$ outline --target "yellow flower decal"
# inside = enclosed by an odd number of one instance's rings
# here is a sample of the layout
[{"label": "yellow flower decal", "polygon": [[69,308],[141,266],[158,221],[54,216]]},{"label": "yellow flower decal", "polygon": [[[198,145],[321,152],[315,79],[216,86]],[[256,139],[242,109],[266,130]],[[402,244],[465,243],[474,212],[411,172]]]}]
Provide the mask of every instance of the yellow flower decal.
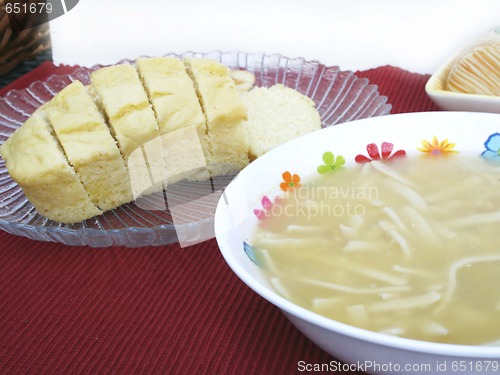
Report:
[{"label": "yellow flower decal", "polygon": [[447,155],[458,153],[458,151],[454,150],[455,146],[455,143],[449,143],[447,138],[442,141],[438,141],[437,137],[435,135],[431,142],[424,140],[421,141],[422,147],[417,147],[417,151],[418,150],[426,154],[424,156],[449,156]]},{"label": "yellow flower decal", "polygon": [[285,171],[282,175],[284,182],[280,183],[280,187],[282,191],[286,191],[290,189],[292,189],[299,186],[300,180],[300,179],[299,175],[295,174],[292,175],[289,171]]}]

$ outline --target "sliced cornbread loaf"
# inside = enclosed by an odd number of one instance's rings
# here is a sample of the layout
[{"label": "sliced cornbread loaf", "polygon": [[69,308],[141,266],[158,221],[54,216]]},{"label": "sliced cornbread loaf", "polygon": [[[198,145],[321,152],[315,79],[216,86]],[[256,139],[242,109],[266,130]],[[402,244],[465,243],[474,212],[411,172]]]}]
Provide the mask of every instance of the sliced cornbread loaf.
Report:
[{"label": "sliced cornbread loaf", "polygon": [[54,130],[56,135],[64,150],[69,162],[80,176],[84,186],[94,204],[103,211],[110,210],[133,200],[128,174],[124,163],[117,146],[101,113],[81,82],[75,81],[66,87],[44,106],[43,110]]},{"label": "sliced cornbread loaf", "polygon": [[279,84],[269,88],[257,87],[241,95],[248,112],[248,120],[243,124],[249,139],[251,158],[256,158],[277,146],[299,136],[321,128],[321,119],[313,101],[295,90]]},{"label": "sliced cornbread loaf", "polygon": [[50,219],[64,223],[75,223],[92,217],[102,213],[90,199],[74,169],[69,164],[51,129],[39,111],[37,111],[18,129],[14,133],[1,147],[1,154],[11,177],[16,181],[23,190],[26,196],[40,214]]},{"label": "sliced cornbread loaf", "polygon": [[208,147],[209,152],[208,165],[212,176],[235,173],[242,169],[249,163],[248,154],[249,147],[247,137],[242,125],[243,121],[247,119],[247,111],[230,75],[230,70],[220,63],[210,60],[192,58],[185,61],[189,73],[194,82],[206,118]]},{"label": "sliced cornbread loaf", "polygon": [[[255,157],[296,136],[320,127],[319,116],[314,108],[314,103],[293,90],[278,86],[271,89],[256,89],[248,93],[243,93],[254,86],[255,78],[252,73],[241,71],[232,72],[225,66],[215,61],[198,59],[179,60],[174,58],[138,58],[136,65],[122,64],[100,69],[91,74],[92,84],[86,87],[78,82],[72,83],[41,108],[18,132],[24,137],[14,136],[2,148],[9,172],[25,191],[27,197],[42,215],[61,222],[76,222],[89,218],[165,186],[183,179],[198,180],[237,172],[249,163],[249,152]],[[57,166],[52,169],[44,158],[47,154]],[[40,142],[49,144],[46,139],[51,140],[52,146],[43,145],[39,148],[30,145]],[[138,199],[138,205],[145,209],[159,209],[142,206]],[[32,137],[34,140],[15,140]],[[51,154],[59,152],[59,159]]]},{"label": "sliced cornbread loaf", "polygon": [[[147,169],[142,168],[136,163],[142,152],[141,146],[151,140],[160,137],[159,129],[154,113],[135,68],[129,64],[120,64],[99,69],[91,74],[92,86],[96,94],[94,98],[105,114],[110,127],[116,139],[130,174],[134,194],[135,198],[153,186],[161,189],[163,179],[151,181],[152,176],[165,176],[165,165],[162,153],[151,153],[146,161]],[[129,159],[132,152],[136,153],[134,157]],[[149,174],[147,168],[154,173]]]},{"label": "sliced cornbread loaf", "polygon": [[[205,118],[196,93],[193,82],[187,73],[184,64],[178,59],[170,57],[156,57],[152,58],[140,58],[136,60],[136,66],[156,115],[162,136],[187,127],[195,127],[198,136],[189,140],[189,147],[199,148],[194,144],[199,144],[204,156],[208,158],[207,134]],[[196,166],[189,167],[190,158],[179,158],[173,155],[176,150],[181,151],[178,146],[174,148],[172,140],[176,137],[164,141],[168,143],[169,150],[165,151],[172,156],[166,156],[166,161],[168,168],[169,184],[184,178],[199,180],[209,178],[208,171],[204,169],[195,169],[192,174],[184,173],[180,177],[175,174],[176,169],[186,172]],[[179,164],[172,164],[172,157],[176,160]],[[184,135],[193,136],[192,132],[188,131]],[[193,156],[197,159],[199,155]]]}]

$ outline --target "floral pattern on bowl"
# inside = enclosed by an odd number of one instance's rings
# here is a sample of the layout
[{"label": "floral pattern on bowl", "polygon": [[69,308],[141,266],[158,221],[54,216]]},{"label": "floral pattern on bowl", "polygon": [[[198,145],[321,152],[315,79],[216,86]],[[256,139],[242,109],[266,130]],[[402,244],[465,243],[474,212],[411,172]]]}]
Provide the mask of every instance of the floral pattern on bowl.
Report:
[{"label": "floral pattern on bowl", "polygon": [[369,156],[368,157],[359,153],[355,158],[356,163],[363,163],[370,162],[376,160],[390,160],[396,158],[405,157],[407,152],[403,150],[399,150],[392,154],[394,146],[392,143],[386,142],[382,142],[381,147],[381,152],[378,147],[375,143],[371,143],[366,146],[366,149]]},{"label": "floral pattern on bowl", "polygon": [[500,133],[495,133],[490,135],[486,141],[485,140],[484,147],[487,149],[482,152],[481,156],[486,159],[493,161],[500,162]]},{"label": "floral pattern on bowl", "polygon": [[438,141],[437,137],[434,135],[432,141],[422,140],[421,143],[421,147],[417,147],[417,150],[421,152],[426,156],[430,156],[434,157],[439,156],[448,156],[459,152],[453,148],[455,148],[455,143],[449,143],[447,138],[442,141]]},{"label": "floral pattern on bowl", "polygon": [[[394,148],[394,144],[389,142],[381,142],[380,152],[376,143],[371,143],[366,146],[368,157],[362,154],[357,154],[354,158],[354,162],[360,164],[376,161],[388,162],[395,159],[407,157],[407,152],[403,149],[398,150],[393,153]],[[441,141],[434,135],[431,141],[421,139],[421,145],[415,148],[426,157],[444,157],[456,154],[460,151],[455,149],[455,143],[450,143],[447,137]],[[318,174],[325,175],[345,166],[347,160],[341,155],[335,156],[332,151],[325,151],[321,157],[323,163],[316,168]],[[500,133],[497,132],[489,135],[487,139],[484,143],[485,150],[479,156],[489,161],[500,162]],[[300,187],[301,177],[297,174],[292,175],[289,171],[285,171],[281,176],[284,181],[279,184],[281,190],[285,193],[292,189]],[[257,218],[261,220],[272,215],[272,206],[273,204],[267,195],[263,195],[261,202],[262,209],[254,209],[254,213]],[[244,248],[247,255],[251,253],[252,246],[244,241]],[[275,202],[282,198],[279,195],[275,197]],[[252,254],[251,260],[256,264],[255,258]]]}]

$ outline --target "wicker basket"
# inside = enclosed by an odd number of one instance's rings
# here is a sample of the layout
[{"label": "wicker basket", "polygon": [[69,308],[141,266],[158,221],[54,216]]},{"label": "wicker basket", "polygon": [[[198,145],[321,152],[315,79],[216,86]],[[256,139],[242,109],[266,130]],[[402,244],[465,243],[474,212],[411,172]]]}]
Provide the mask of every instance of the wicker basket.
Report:
[{"label": "wicker basket", "polygon": [[[0,0],[0,75],[7,73],[23,61],[31,59],[41,52],[50,48],[50,36],[48,23],[28,28],[19,32],[14,32],[11,28],[8,16],[5,10],[4,2]],[[36,21],[36,15],[22,15],[22,20],[28,27]]]}]

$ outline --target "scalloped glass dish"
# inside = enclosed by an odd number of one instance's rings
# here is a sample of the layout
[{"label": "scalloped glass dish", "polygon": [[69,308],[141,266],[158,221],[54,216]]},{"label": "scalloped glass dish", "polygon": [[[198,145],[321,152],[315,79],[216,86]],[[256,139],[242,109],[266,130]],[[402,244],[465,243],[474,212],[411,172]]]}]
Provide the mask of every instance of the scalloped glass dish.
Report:
[{"label": "scalloped glass dish", "polygon": [[[132,247],[165,245],[179,241],[176,230],[181,229],[192,237],[208,228],[213,231],[213,220],[218,199],[216,194],[207,195],[206,199],[177,211],[175,216],[181,220],[174,225],[172,215],[168,207],[160,210],[147,210],[134,203],[124,205],[103,215],[75,224],[63,224],[49,220],[39,215],[24,195],[21,189],[9,176],[4,161],[0,159],[0,228],[10,233],[38,240],[58,242],[69,245],[88,245],[92,247],[126,246]],[[198,53],[190,52],[180,55],[169,54],[168,56],[210,58],[221,62],[233,70],[243,69],[255,73],[257,86],[269,87],[280,82],[314,99],[322,120],[322,128],[350,121],[389,114],[391,107],[387,102],[387,98],[379,95],[376,85],[369,84],[368,79],[360,79],[349,71],[343,71],[338,67],[328,67],[316,61],[307,61],[302,58],[287,58],[280,55],[268,55],[260,53],[249,54],[241,52],[218,52]],[[70,82],[77,79],[88,84],[90,72],[102,66],[95,66],[91,68],[79,68],[70,75],[52,76],[44,82],[36,81],[27,89],[10,91],[0,101],[0,145],[40,106],[49,100]],[[160,199],[166,198],[169,203],[179,204],[193,201],[203,192],[209,191],[216,192],[227,186],[234,176],[225,176],[213,181],[186,184],[181,182],[170,187]],[[159,197],[144,198],[153,201]]]}]

